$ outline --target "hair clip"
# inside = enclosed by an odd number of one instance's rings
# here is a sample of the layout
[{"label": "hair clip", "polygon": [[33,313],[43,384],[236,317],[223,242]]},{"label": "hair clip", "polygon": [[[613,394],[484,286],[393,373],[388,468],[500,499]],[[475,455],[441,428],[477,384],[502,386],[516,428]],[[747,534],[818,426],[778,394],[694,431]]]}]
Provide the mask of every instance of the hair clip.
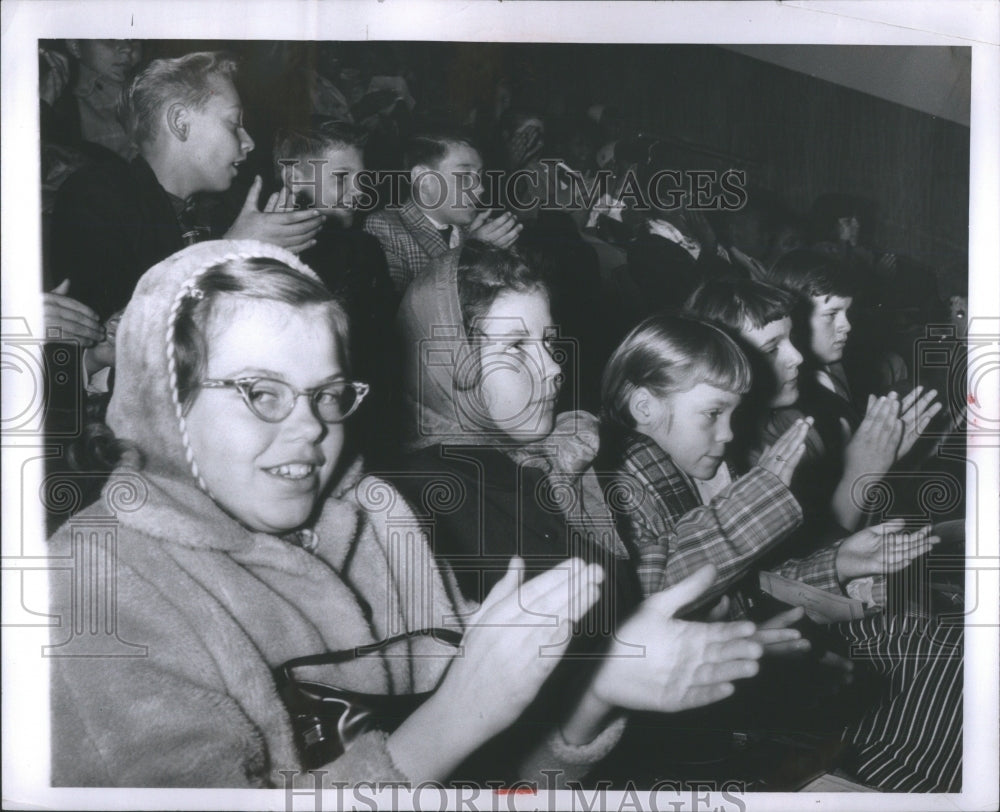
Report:
[{"label": "hair clip", "polygon": [[198,301],[202,300],[205,296],[205,292],[201,289],[196,287],[192,287],[185,293],[185,298],[192,299]]}]

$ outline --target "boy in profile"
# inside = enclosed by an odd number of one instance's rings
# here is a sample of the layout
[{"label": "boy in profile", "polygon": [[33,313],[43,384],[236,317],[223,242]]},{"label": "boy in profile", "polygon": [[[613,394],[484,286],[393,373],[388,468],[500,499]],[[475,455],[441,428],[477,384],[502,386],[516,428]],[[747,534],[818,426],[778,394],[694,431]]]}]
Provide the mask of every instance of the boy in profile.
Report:
[{"label": "boy in profile", "polygon": [[184,246],[208,237],[261,239],[299,252],[309,245],[322,223],[318,211],[277,211],[278,197],[274,195],[261,212],[257,200],[262,185],[259,177],[252,184],[242,209],[225,234],[214,234],[197,223],[194,205],[198,194],[227,191],[255,143],[243,126],[241,102],[234,83],[238,64],[233,58],[218,52],[198,52],[175,59],[154,60],[128,84],[121,99],[121,114],[128,134],[138,149],[138,156],[126,165],[111,161],[82,169],[63,184],[55,204],[51,245],[54,279],[69,279],[73,296],[94,310],[103,321],[126,305],[142,272]]}]

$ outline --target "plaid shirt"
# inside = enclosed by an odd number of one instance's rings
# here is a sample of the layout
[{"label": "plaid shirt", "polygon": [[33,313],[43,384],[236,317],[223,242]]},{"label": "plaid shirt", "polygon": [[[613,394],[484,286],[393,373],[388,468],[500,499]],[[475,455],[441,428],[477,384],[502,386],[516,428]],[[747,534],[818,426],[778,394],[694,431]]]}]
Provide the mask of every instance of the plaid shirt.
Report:
[{"label": "plaid shirt", "polygon": [[802,521],[802,512],[792,494],[774,474],[758,467],[726,488],[706,505],[702,505],[693,485],[650,438],[635,433],[628,444],[616,477],[617,493],[627,510],[622,531],[638,560],[638,573],[644,595],[649,595],[677,583],[707,563],[713,564],[719,573],[715,585],[706,598],[722,595],[741,578],[754,560],[788,536]]},{"label": "plaid shirt", "polygon": [[[377,238],[386,256],[390,278],[397,293],[402,294],[417,275],[423,272],[432,259],[449,251],[450,247],[437,228],[410,199],[399,209],[387,209],[371,214],[364,223],[364,230]],[[459,228],[460,245],[464,235]]]},{"label": "plaid shirt", "polygon": [[[796,420],[812,414],[817,422],[807,435],[805,453],[797,468],[792,481],[792,490],[806,517],[806,532],[811,546],[820,548],[805,558],[791,558],[768,568],[782,575],[837,594],[843,594],[836,572],[836,555],[847,531],[843,531],[830,516],[829,500],[842,471],[835,460],[841,456],[842,445],[835,445],[841,434],[836,413],[827,408],[816,408],[803,413],[797,405],[771,411],[770,421],[765,429],[762,442],[769,445],[777,441]],[[755,462],[761,453],[759,449],[751,454],[751,462]]]},{"label": "plaid shirt", "polygon": [[807,557],[799,559],[793,558],[787,559],[779,565],[771,567],[771,571],[775,572],[787,578],[800,581],[814,587],[841,595],[845,594],[836,575],[836,556],[843,539],[833,544],[825,546]]}]

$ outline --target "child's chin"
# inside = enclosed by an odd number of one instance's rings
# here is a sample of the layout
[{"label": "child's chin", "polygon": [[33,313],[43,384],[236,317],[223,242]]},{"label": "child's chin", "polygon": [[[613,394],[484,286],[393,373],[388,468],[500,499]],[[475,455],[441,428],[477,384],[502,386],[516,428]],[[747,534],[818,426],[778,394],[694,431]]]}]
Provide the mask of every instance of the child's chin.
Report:
[{"label": "child's chin", "polygon": [[798,389],[795,388],[791,390],[784,390],[771,402],[771,408],[781,408],[790,406],[797,402],[799,395]]},{"label": "child's chin", "polygon": [[710,480],[715,477],[722,463],[721,459],[720,461],[702,461],[697,464],[694,471],[688,472],[693,478],[703,480]]}]

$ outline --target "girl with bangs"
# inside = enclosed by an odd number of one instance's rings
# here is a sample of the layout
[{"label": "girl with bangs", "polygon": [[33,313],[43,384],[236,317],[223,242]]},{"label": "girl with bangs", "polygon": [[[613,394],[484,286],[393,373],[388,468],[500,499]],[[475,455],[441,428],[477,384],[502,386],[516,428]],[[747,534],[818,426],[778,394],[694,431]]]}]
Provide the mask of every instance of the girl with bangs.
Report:
[{"label": "girl with bangs", "polygon": [[719,597],[743,575],[754,560],[787,537],[802,521],[802,511],[788,487],[803,452],[810,421],[801,419],[791,426],[746,475],[736,480],[726,461],[728,444],[733,440],[732,416],[751,383],[751,365],[736,343],[718,328],[690,318],[656,314],[638,325],[611,356],[601,384],[608,454],[619,496],[628,504],[617,515],[620,532],[633,553],[644,594],[650,595],[674,584],[707,563],[714,565],[718,576],[706,597]]}]

